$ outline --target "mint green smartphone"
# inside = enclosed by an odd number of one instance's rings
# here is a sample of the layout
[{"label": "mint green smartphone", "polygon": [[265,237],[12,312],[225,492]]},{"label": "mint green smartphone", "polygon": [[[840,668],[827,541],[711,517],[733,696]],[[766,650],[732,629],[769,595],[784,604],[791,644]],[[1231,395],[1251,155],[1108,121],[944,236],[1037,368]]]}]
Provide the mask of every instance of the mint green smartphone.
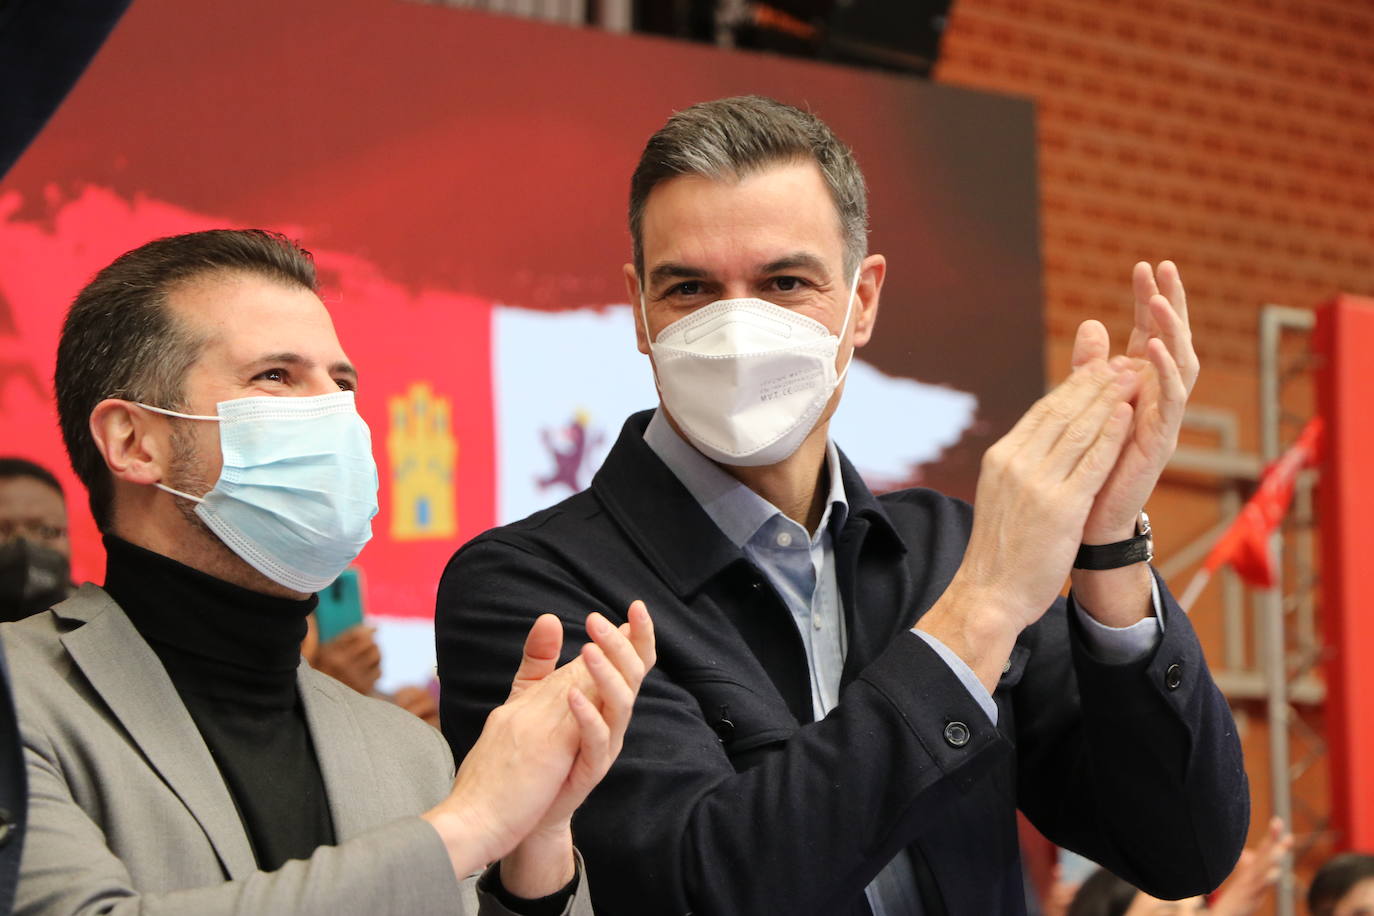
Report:
[{"label": "mint green smartphone", "polygon": [[331,641],[352,627],[362,623],[364,618],[360,570],[349,567],[335,581],[318,593],[318,603],[315,612],[321,644]]}]

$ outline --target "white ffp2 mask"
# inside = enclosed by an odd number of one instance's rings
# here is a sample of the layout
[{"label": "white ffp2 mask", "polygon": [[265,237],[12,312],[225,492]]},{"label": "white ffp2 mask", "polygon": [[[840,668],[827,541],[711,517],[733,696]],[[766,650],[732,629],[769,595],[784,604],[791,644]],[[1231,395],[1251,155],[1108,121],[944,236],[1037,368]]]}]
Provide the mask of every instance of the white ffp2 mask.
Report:
[{"label": "white ffp2 mask", "polygon": [[[650,344],[657,385],[665,407],[694,446],[706,456],[725,465],[752,467],[775,464],[791,456],[811,432],[852,362],[852,352],[842,371],[836,371],[836,358],[851,316],[860,272],[857,268],[849,292],[844,322],[837,337],[818,321],[758,298],[717,300],[666,326]],[[641,287],[640,306],[647,334],[647,313]]]},{"label": "white ffp2 mask", "polygon": [[297,592],[314,593],[328,586],[357,556],[372,535],[370,521],[377,512],[378,477],[368,427],[357,412],[352,391],[310,397],[249,397],[217,403],[215,416],[190,415],[142,404],[145,409],[183,419],[219,422],[223,463],[219,479],[210,491],[199,497],[156,483],[160,489],[197,503],[195,512],[230,549],[266,577]]}]

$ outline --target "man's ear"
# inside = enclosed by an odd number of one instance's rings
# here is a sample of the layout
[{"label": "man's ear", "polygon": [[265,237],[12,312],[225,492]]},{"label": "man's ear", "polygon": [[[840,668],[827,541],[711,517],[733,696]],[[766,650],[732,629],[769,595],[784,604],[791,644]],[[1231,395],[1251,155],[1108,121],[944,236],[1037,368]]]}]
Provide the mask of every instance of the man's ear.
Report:
[{"label": "man's ear", "polygon": [[95,444],[114,478],[132,483],[148,485],[162,481],[170,463],[170,446],[158,428],[164,422],[126,400],[111,398],[99,402],[90,414],[89,427]]},{"label": "man's ear", "polygon": [[881,290],[886,274],[886,261],[884,255],[874,254],[866,257],[861,263],[856,292],[853,338],[853,347],[858,348],[867,344],[871,338],[877,317]]},{"label": "man's ear", "polygon": [[646,354],[650,353],[648,329],[644,325],[645,316],[644,311],[641,307],[641,292],[637,273],[633,264],[627,263],[623,267],[628,300],[631,306],[635,324],[637,345],[639,352]]}]

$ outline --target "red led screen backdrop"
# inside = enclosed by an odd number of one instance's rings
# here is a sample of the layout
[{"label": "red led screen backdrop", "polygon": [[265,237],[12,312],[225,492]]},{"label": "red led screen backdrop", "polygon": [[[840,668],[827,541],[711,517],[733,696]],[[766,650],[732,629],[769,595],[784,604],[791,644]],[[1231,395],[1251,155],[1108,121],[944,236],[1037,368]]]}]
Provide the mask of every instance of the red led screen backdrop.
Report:
[{"label": "red led screen backdrop", "polygon": [[636,350],[619,267],[630,257],[625,212],[629,175],[646,139],[672,111],[704,99],[753,91],[815,110],[854,148],[871,187],[872,250],[887,254],[890,266],[876,336],[853,367],[833,434],[877,488],[919,483],[971,497],[979,457],[1042,390],[1042,331],[1032,108],[1024,101],[815,63],[553,26],[400,0],[250,0],[218,5],[142,0],[133,6],[64,106],[0,187],[0,452],[30,457],[60,472],[72,495],[75,575],[100,581],[103,553],[58,438],[50,386],[55,346],[64,308],[93,271],[152,237],[199,228],[261,226],[284,230],[315,252],[339,336],[361,373],[360,408],[371,427],[383,486],[374,539],[362,556],[369,613],[408,636],[387,637],[407,659],[424,655],[435,584],[451,550],[486,527],[522,516],[585,485],[629,412],[655,403],[647,362]]}]

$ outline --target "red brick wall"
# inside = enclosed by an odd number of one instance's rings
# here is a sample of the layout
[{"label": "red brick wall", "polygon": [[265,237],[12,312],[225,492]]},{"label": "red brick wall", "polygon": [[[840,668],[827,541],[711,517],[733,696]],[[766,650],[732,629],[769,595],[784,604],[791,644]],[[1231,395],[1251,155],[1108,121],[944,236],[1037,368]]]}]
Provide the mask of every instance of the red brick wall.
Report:
[{"label": "red brick wall", "polygon": [[[1242,421],[1246,448],[1257,449],[1257,335],[1259,307],[1269,302],[1309,308],[1339,291],[1374,294],[1374,0],[955,0],[936,78],[941,82],[1031,97],[1037,106],[1049,383],[1063,376],[1076,324],[1088,317],[1101,318],[1123,343],[1133,317],[1128,276],[1133,261],[1174,258],[1188,287],[1195,342],[1204,367],[1193,403],[1234,409]],[[1162,552],[1206,531],[1218,518],[1217,491],[1193,480],[1168,480],[1154,502]],[[1255,797],[1253,838],[1268,815],[1267,745],[1262,705],[1247,704],[1246,752]],[[1220,629],[1214,594],[1192,615],[1212,657],[1219,653]],[[1298,787],[1298,800],[1322,812],[1327,804],[1324,774],[1317,772]],[[1304,876],[1327,847],[1323,842],[1301,863]]]},{"label": "red brick wall", "polygon": [[1192,294],[1198,350],[1208,367],[1254,370],[1257,304],[1271,301],[1306,307],[1338,291],[1374,292],[1374,3],[1362,0],[955,0],[937,76],[942,82],[1031,96],[1037,104],[1048,329],[1052,341],[1069,340],[1078,320],[1096,316],[1125,331],[1131,318],[1126,274],[1134,259],[1176,258]]}]

